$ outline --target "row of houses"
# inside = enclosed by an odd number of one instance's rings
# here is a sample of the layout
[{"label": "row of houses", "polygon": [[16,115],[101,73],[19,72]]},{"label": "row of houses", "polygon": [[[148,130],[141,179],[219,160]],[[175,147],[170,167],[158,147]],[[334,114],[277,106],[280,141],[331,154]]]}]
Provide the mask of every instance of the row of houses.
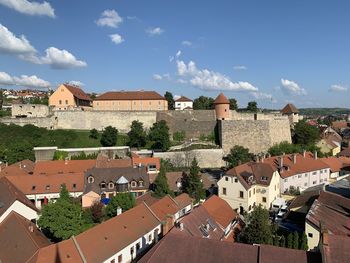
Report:
[{"label": "row of houses", "polygon": [[297,191],[302,192],[308,188],[326,184],[350,174],[350,158],[346,157],[340,157],[318,158],[316,153],[304,152],[301,154],[289,154],[275,157],[261,158],[255,162],[249,162],[238,166],[228,170],[218,182],[218,192],[220,197],[228,202],[232,208],[239,211],[240,213],[252,211],[253,207],[260,204],[264,207],[268,209],[272,208],[272,203],[282,194]]},{"label": "row of houses", "polygon": [[[93,99],[80,88],[69,84],[62,84],[57,89],[49,98],[49,106],[51,106],[58,110],[67,110],[77,108],[87,109],[91,108],[95,110],[112,111],[161,111],[168,110],[168,102],[165,97],[154,91],[146,91],[142,90],[138,91],[112,91],[104,93],[94,98]],[[183,96],[175,100],[175,110],[193,109],[193,101],[190,99]]]}]

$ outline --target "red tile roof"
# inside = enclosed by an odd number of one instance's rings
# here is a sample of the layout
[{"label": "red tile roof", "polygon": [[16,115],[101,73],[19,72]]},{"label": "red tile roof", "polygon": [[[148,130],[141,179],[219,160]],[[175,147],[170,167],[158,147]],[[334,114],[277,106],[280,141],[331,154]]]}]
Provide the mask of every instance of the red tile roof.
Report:
[{"label": "red tile roof", "polygon": [[216,98],[214,101],[214,104],[227,104],[231,103],[229,101],[223,93],[220,93]]},{"label": "red tile roof", "polygon": [[348,262],[350,258],[350,237],[348,236],[343,236],[333,235],[326,233],[324,234],[323,235],[323,242],[322,246],[323,254],[323,262],[326,263],[341,263]]},{"label": "red tile roof", "polygon": [[350,157],[350,147],[349,147],[347,148],[346,148],[339,153],[338,155],[341,156]]},{"label": "red tile roof", "polygon": [[192,204],[194,200],[186,193],[183,193],[179,195],[174,198],[178,205],[180,209],[182,209]]},{"label": "red tile roof", "polygon": [[323,158],[319,159],[321,160],[329,166],[331,170],[331,172],[338,172],[345,167],[346,167],[350,166],[350,158],[346,157],[336,158],[338,157],[329,157],[327,158]]},{"label": "red tile roof", "polygon": [[81,100],[84,100],[91,101],[91,99],[81,88],[77,87],[67,84],[63,84],[73,95],[75,97]]},{"label": "red tile roof", "polygon": [[284,114],[299,113],[299,110],[292,104],[288,104],[280,111]]},{"label": "red tile roof", "polygon": [[136,198],[136,205],[142,204],[144,201],[149,207],[153,204],[158,201],[159,201],[159,199],[155,197],[152,196],[153,192],[151,191],[148,192]]},{"label": "red tile roof", "polygon": [[208,212],[215,220],[215,221],[221,225],[223,229],[227,229],[226,228],[234,219],[236,219],[237,215],[235,212],[227,202],[219,197],[213,194],[210,198],[203,203],[203,206]]},{"label": "red tile roof", "polygon": [[66,160],[68,161],[62,160],[56,160],[52,161],[38,161],[35,165],[34,171],[33,175],[39,175],[60,174],[64,174],[83,173],[87,170],[95,166],[96,164],[96,160]]},{"label": "red tile roof", "polygon": [[11,212],[6,218],[0,225],[0,261],[5,263],[8,262],[26,262],[35,255],[40,248],[47,246],[51,244],[45,236],[37,229],[36,225],[15,212]]},{"label": "red tile roof", "polygon": [[95,100],[97,101],[102,100],[165,100],[165,98],[158,93],[154,91],[119,91],[117,92],[107,92],[101,95],[94,99]]},{"label": "red tile roof", "polygon": [[184,96],[181,96],[181,97],[175,100],[175,102],[192,102],[192,100]]},{"label": "red tile roof", "polygon": [[177,204],[175,201],[173,201],[175,200],[168,195],[166,196],[165,196],[150,206],[151,209],[160,220],[164,220],[165,221],[168,215],[173,216],[180,210]]},{"label": "red tile roof", "polygon": [[333,123],[332,121],[331,127],[337,130],[339,130],[344,129],[348,127],[348,123],[345,121],[334,121]]}]

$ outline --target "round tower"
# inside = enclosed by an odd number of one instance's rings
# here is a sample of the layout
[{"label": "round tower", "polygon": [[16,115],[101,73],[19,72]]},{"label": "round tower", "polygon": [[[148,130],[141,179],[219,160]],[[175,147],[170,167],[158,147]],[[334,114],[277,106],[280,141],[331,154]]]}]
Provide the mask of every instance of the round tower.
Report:
[{"label": "round tower", "polygon": [[214,102],[215,111],[216,113],[216,119],[221,120],[228,120],[231,118],[230,113],[230,105],[229,101],[222,92],[217,97]]}]

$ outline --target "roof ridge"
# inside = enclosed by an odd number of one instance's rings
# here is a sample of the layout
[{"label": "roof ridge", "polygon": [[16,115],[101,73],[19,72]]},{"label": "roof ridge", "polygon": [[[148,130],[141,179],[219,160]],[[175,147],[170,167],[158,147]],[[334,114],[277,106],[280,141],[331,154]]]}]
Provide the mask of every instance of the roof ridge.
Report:
[{"label": "roof ridge", "polygon": [[83,253],[83,252],[80,247],[74,235],[71,237],[71,238],[75,246],[76,247],[81,258],[84,263],[87,263],[87,261]]},{"label": "roof ridge", "polygon": [[173,198],[168,194],[167,194],[174,203],[178,206],[179,206],[179,203]]},{"label": "roof ridge", "polygon": [[147,202],[143,201],[142,202],[146,207],[152,214],[161,224],[162,222],[152,210],[146,203]]}]

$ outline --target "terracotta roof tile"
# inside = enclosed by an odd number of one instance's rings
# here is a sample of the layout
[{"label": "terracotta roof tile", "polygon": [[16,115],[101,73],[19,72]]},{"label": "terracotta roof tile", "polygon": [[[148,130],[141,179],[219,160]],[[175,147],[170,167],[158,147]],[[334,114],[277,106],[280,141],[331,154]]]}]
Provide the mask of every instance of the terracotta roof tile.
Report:
[{"label": "terracotta roof tile", "polygon": [[288,104],[280,111],[284,114],[299,113],[299,110],[292,104]]},{"label": "terracotta roof tile", "polygon": [[117,91],[115,92],[107,92],[101,95],[94,99],[95,100],[97,101],[102,100],[165,100],[165,98],[158,93],[154,91]]},{"label": "terracotta roof tile", "polygon": [[175,102],[192,102],[192,100],[184,96],[181,96],[181,97],[175,100]]},{"label": "terracotta roof tile", "polygon": [[186,193],[183,193],[179,195],[174,198],[178,205],[180,209],[182,209],[186,207],[187,206],[192,204],[194,200]]},{"label": "terracotta roof tile", "polygon": [[155,197],[152,196],[153,191],[150,191],[136,198],[136,205],[142,204],[144,201],[149,207],[153,204],[158,201],[159,201],[159,199]]},{"label": "terracotta roof tile", "polygon": [[326,233],[324,234],[323,235],[323,243],[322,247],[323,251],[323,258],[325,263],[339,263],[348,262],[350,258],[350,237],[348,236],[343,236],[333,235]]},{"label": "terracotta roof tile", "polygon": [[220,93],[216,98],[214,101],[214,104],[228,104],[230,103],[226,96],[222,93]]},{"label": "terracotta roof tile", "polygon": [[168,195],[166,196],[165,196],[150,206],[151,209],[156,215],[160,220],[166,220],[168,214],[169,215],[173,216],[174,215],[180,210],[176,202]]},{"label": "terracotta roof tile", "polygon": [[40,161],[36,162],[33,175],[64,174],[82,173],[96,165],[96,160],[56,160],[52,161]]},{"label": "terracotta roof tile", "polygon": [[73,95],[75,97],[81,100],[84,100],[91,101],[91,99],[81,88],[72,86],[72,85],[67,84],[63,84]]}]

